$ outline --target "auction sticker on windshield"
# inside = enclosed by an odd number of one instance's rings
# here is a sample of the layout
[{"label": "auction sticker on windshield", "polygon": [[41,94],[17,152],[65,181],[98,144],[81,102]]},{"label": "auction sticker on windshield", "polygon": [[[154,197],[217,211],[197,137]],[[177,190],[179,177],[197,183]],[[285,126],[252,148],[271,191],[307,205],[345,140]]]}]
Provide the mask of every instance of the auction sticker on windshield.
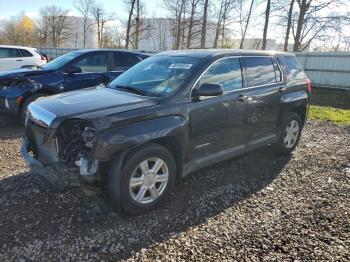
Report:
[{"label": "auction sticker on windshield", "polygon": [[176,63],[175,63],[173,64],[172,64],[168,67],[171,69],[189,69],[191,68],[193,64]]}]

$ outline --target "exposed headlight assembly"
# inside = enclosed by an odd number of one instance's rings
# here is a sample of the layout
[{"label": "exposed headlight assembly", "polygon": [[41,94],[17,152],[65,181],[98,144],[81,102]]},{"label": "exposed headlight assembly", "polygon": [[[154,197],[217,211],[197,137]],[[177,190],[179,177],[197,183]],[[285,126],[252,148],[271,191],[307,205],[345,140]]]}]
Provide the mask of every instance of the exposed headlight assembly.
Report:
[{"label": "exposed headlight assembly", "polygon": [[96,131],[93,127],[87,126],[84,129],[83,133],[82,131],[82,136],[86,147],[91,148],[93,147],[94,138],[95,138]]}]

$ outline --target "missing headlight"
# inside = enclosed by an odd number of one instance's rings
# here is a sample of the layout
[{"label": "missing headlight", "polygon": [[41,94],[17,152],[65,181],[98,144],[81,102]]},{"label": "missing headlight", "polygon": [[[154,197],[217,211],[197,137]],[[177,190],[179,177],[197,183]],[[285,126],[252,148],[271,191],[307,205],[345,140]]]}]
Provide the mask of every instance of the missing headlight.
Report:
[{"label": "missing headlight", "polygon": [[84,129],[83,133],[82,131],[82,136],[86,147],[91,148],[93,147],[94,137],[95,139],[95,134],[96,130],[93,128],[89,126],[86,126]]},{"label": "missing headlight", "polygon": [[80,160],[80,156],[89,156],[90,153],[94,145],[96,131],[90,122],[82,120],[72,120],[64,123],[59,127],[56,133],[58,146],[58,155],[61,160],[69,166],[75,166],[75,162]]}]

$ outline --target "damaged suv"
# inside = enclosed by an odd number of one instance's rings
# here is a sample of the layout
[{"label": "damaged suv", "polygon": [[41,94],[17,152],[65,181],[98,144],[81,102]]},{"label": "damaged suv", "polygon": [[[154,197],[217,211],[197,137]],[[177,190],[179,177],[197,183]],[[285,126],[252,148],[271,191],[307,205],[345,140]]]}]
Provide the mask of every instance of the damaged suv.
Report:
[{"label": "damaged suv", "polygon": [[98,187],[108,194],[112,203],[130,213],[141,213],[159,205],[169,193],[177,180],[194,171],[220,161],[230,158],[259,147],[270,145],[279,153],[289,153],[294,150],[299,140],[307,115],[311,86],[303,71],[298,65],[293,54],[236,50],[192,50],[167,52],[156,55],[141,62],[111,82],[107,88],[98,87],[87,91],[76,91],[41,99],[30,104],[27,111],[26,132],[22,153],[33,172],[38,174],[47,186],[55,189],[71,185],[85,185]]}]

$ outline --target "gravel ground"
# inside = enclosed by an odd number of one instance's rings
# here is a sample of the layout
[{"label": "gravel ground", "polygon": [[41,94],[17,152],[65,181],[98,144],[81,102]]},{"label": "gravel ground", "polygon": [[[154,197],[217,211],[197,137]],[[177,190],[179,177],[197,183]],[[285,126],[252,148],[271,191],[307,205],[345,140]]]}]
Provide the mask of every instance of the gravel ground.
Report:
[{"label": "gravel ground", "polygon": [[22,130],[17,123],[0,117],[0,261],[72,261],[161,260],[186,261],[191,260],[220,261],[228,259],[255,261],[309,260],[350,261],[350,130],[330,123],[310,122],[304,131],[301,142],[293,155],[276,157],[267,149],[262,149],[192,174],[177,185],[168,203],[155,211],[139,216],[128,216],[124,214],[106,214],[91,219],[81,205],[82,197],[78,188],[59,193],[47,193],[40,190],[35,177],[31,176],[19,153]]}]

